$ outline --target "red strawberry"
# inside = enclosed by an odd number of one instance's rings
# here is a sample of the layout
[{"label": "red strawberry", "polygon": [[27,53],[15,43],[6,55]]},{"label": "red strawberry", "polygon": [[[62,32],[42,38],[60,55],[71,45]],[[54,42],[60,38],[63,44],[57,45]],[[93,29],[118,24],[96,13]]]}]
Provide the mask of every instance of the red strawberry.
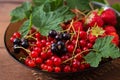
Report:
[{"label": "red strawberry", "polygon": [[93,12],[86,18],[85,23],[85,25],[86,23],[88,27],[92,27],[96,25],[100,27],[102,27],[104,23],[102,19],[97,13],[95,10],[94,12]]},{"label": "red strawberry", "polygon": [[90,43],[95,43],[95,42],[97,38],[95,35],[89,34],[88,39]]},{"label": "red strawberry", "polygon": [[104,11],[103,11],[101,15],[101,17],[105,24],[107,24],[115,26],[117,23],[116,15],[114,11],[112,9],[108,9]]},{"label": "red strawberry", "polygon": [[82,22],[78,21],[73,23],[73,26],[76,32],[77,31],[80,29],[81,32],[83,29],[83,27]]},{"label": "red strawberry", "polygon": [[116,32],[116,30],[114,26],[106,26],[104,29],[106,34],[113,33],[111,32]]},{"label": "red strawberry", "polygon": [[113,38],[112,43],[114,43],[117,47],[119,44],[119,36],[116,32],[113,32],[108,34],[108,35],[115,37]]}]

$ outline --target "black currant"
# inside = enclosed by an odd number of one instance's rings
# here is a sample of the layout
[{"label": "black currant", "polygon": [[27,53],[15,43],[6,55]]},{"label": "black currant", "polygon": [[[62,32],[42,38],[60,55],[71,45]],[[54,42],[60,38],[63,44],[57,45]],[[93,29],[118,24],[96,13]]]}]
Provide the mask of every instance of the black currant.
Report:
[{"label": "black currant", "polygon": [[13,42],[15,44],[20,45],[21,41],[21,39],[17,38],[15,38]]},{"label": "black currant", "polygon": [[55,54],[57,54],[58,51],[56,46],[52,46],[51,49],[51,51]]},{"label": "black currant", "polygon": [[69,33],[63,33],[63,35],[62,35],[64,40],[70,40],[71,36]]},{"label": "black currant", "polygon": [[21,45],[22,47],[27,48],[29,47],[29,44],[27,39],[23,39]]},{"label": "black currant", "polygon": [[20,52],[20,48],[17,48],[20,46],[16,44],[13,46],[14,52],[15,53],[19,53]]},{"label": "black currant", "polygon": [[62,34],[59,34],[55,36],[55,39],[58,41],[62,40]]},{"label": "black currant", "polygon": [[58,50],[63,49],[65,47],[65,43],[63,41],[59,41],[58,40],[57,45]]},{"label": "black currant", "polygon": [[57,32],[55,30],[51,30],[48,35],[49,36],[53,38],[57,35]]},{"label": "black currant", "polygon": [[61,51],[62,55],[63,54],[67,52],[67,48],[65,46]]}]

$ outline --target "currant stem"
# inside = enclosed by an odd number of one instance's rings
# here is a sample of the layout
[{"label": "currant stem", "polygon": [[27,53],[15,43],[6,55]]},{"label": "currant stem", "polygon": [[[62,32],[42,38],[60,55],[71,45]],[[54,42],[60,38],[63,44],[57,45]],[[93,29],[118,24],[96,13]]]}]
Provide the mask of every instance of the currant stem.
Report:
[{"label": "currant stem", "polygon": [[18,48],[25,50],[27,53],[28,55],[31,51],[26,49],[22,47],[15,47]]},{"label": "currant stem", "polygon": [[87,49],[89,50],[85,50],[77,54],[66,60],[62,62],[62,64],[66,63],[71,60],[72,60],[82,54],[89,51],[93,51],[98,52],[94,49]]},{"label": "currant stem", "polygon": [[75,47],[73,51],[72,55],[74,58],[75,51],[77,47],[79,38],[80,28],[78,29],[78,33],[76,41]]}]

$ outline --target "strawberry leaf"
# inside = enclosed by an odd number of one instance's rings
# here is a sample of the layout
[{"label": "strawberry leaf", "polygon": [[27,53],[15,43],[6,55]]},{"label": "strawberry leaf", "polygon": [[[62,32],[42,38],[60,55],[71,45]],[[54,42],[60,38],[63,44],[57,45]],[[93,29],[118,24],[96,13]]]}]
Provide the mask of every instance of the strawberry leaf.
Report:
[{"label": "strawberry leaf", "polygon": [[[46,4],[45,6],[47,6],[45,8],[46,12],[50,7],[53,11],[54,10],[63,5],[63,0],[32,0],[35,5],[37,6],[41,6],[42,4]],[[47,5],[46,3],[48,3]],[[49,6],[49,7],[48,8],[48,6]]]},{"label": "strawberry leaf", "polygon": [[21,6],[17,7],[13,10],[12,9],[11,15],[12,19],[11,17],[11,22],[13,23],[28,17],[28,16],[30,13],[30,11],[32,6],[30,2],[24,2]]},{"label": "strawberry leaf", "polygon": [[45,12],[44,9],[44,5],[41,5],[41,6],[34,9],[32,21],[34,26],[35,25],[36,26],[42,35],[47,36],[49,31],[53,29],[59,31],[61,30],[61,26],[60,28],[59,24],[65,21],[70,20],[73,16],[74,15],[69,12],[69,8],[65,6],[63,6],[53,11]]},{"label": "strawberry leaf", "polygon": [[117,58],[120,57],[120,51],[118,47],[115,47],[117,46],[111,43],[111,42],[113,38],[112,36],[108,36],[104,38],[98,38],[95,43],[93,47],[93,51],[92,51],[87,55],[84,57],[87,63],[91,63],[89,64],[93,67],[98,67],[100,62],[101,62],[102,58],[110,58],[108,57],[115,59],[113,58]]},{"label": "strawberry leaf", "polygon": [[31,28],[32,24],[30,19],[26,21],[25,21],[22,26],[21,26],[19,30],[21,33],[22,37],[26,36],[29,32],[29,31]]},{"label": "strawberry leaf", "polygon": [[80,10],[90,10],[90,8],[89,4],[90,0],[66,0],[67,4],[67,7],[68,5],[71,9],[75,9],[76,8]]}]

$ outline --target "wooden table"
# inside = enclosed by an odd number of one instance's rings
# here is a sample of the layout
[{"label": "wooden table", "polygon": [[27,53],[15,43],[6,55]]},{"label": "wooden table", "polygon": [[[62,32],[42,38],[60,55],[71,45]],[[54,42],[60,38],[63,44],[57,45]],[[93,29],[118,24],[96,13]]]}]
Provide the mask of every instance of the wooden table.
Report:
[{"label": "wooden table", "polygon": [[[6,29],[10,22],[10,16],[9,16],[12,9],[13,9],[17,6],[19,5],[24,1],[26,0],[0,0],[0,80],[35,80],[34,76],[32,74],[31,70],[28,69],[21,65],[12,58],[10,56],[6,50],[4,46],[4,33]],[[97,80],[120,80],[120,67],[119,69],[116,65],[116,68],[118,69],[107,72],[103,75],[101,76],[103,77]],[[109,0],[111,4],[114,2],[120,2],[120,0]],[[113,63],[115,64],[120,64],[120,59],[119,62],[114,63],[116,62]]]}]

